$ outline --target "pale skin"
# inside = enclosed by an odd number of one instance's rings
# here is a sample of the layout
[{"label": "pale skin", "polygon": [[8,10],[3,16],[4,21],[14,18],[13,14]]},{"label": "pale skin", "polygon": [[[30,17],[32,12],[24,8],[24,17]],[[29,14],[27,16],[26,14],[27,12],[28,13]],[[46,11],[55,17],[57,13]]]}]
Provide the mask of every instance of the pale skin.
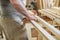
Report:
[{"label": "pale skin", "polygon": [[23,3],[22,5],[21,0],[10,0],[10,2],[14,7],[17,11],[21,13],[31,20],[37,19],[29,13],[25,7],[24,5],[23,7]]}]

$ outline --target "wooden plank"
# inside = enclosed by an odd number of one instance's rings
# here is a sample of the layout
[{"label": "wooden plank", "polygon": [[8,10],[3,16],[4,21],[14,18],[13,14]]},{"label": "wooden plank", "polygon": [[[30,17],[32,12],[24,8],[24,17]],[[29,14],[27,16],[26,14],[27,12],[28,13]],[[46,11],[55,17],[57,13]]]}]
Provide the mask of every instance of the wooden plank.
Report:
[{"label": "wooden plank", "polygon": [[58,18],[60,18],[60,11],[59,10],[47,9],[46,9],[48,12]]},{"label": "wooden plank", "polygon": [[[60,40],[60,36],[59,38],[60,34],[60,31],[53,26],[48,23],[39,17],[38,16],[34,16],[38,19],[39,19],[40,23],[41,23],[49,29],[56,37]],[[31,12],[30,12],[30,13],[34,14]]]},{"label": "wooden plank", "polygon": [[31,28],[34,27],[31,23],[26,23],[25,25],[27,32],[28,40],[32,40]]},{"label": "wooden plank", "polygon": [[54,6],[57,7],[59,6],[59,0],[54,0]]},{"label": "wooden plank", "polygon": [[60,19],[60,16],[57,15],[52,11],[49,9],[45,9],[47,10],[42,10],[48,13],[57,18]]},{"label": "wooden plank", "polygon": [[60,37],[60,31],[53,26],[48,23],[41,18],[37,16],[36,16],[42,24],[44,24],[54,35],[60,39],[59,35]]},{"label": "wooden plank", "polygon": [[43,0],[40,0],[40,6],[42,10],[43,8]]},{"label": "wooden plank", "polygon": [[54,19],[59,25],[60,23],[60,16],[56,15],[58,13],[53,12],[53,10],[46,9],[48,10],[45,11],[49,11],[47,12],[51,14],[50,15],[55,17]]},{"label": "wooden plank", "polygon": [[50,9],[55,15],[60,16],[60,10],[52,9]]},{"label": "wooden plank", "polygon": [[[32,35],[31,35],[31,28],[36,28],[37,30],[40,33],[40,35],[42,35],[43,36],[43,39],[46,39],[46,40],[55,40],[55,38],[51,36],[49,33],[45,31],[44,29],[36,22],[35,21],[31,20],[32,23],[35,23],[33,25],[31,23],[26,23],[26,25],[25,26],[27,30],[28,40],[34,40],[32,39]],[[46,35],[46,34],[48,34]],[[46,36],[48,36],[46,37]],[[37,24],[37,25],[36,24]],[[47,38],[48,37],[48,38]],[[51,39],[52,38],[52,39]]]},{"label": "wooden plank", "polygon": [[43,7],[44,9],[48,8],[49,2],[48,4],[48,0],[43,0]]},{"label": "wooden plank", "polygon": [[54,13],[47,11],[49,10],[42,9],[44,10],[39,10],[40,13],[46,16],[55,21],[60,25],[60,16],[54,14]]},{"label": "wooden plank", "polygon": [[51,16],[48,12],[41,10],[39,10],[40,13],[48,17],[53,20],[55,17]]},{"label": "wooden plank", "polygon": [[[31,22],[39,32],[40,33],[41,32],[47,39],[45,40],[57,40],[54,38],[45,30],[36,22],[32,20],[31,21]],[[46,36],[46,34],[47,34],[47,35]]]},{"label": "wooden plank", "polygon": [[[48,23],[44,20],[38,16],[35,15],[35,16],[40,22],[41,23],[47,27],[56,37],[60,39],[60,36],[59,38],[60,34],[60,31],[50,24]],[[31,11],[29,12],[33,14]],[[49,15],[48,14],[48,16],[49,16]]]},{"label": "wooden plank", "polygon": [[35,0],[37,1],[37,5],[38,9],[42,9],[43,7],[43,2],[42,1],[44,0]]},{"label": "wooden plank", "polygon": [[43,8],[45,8],[44,0],[43,1]]},{"label": "wooden plank", "polygon": [[40,6],[40,9],[44,8],[43,7],[43,0],[40,0],[40,4],[39,2]]}]

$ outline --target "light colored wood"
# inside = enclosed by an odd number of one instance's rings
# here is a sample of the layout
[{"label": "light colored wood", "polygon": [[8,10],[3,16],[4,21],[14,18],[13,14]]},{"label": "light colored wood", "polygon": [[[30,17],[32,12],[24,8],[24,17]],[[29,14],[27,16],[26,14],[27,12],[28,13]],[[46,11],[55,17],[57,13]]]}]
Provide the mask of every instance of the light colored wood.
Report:
[{"label": "light colored wood", "polygon": [[[44,39],[46,39],[46,40],[55,40],[55,38],[52,37],[48,32],[46,32],[46,30],[43,29],[38,23],[32,20],[31,21],[33,23],[34,26],[37,26],[35,27],[39,31],[39,33],[42,33],[45,36]],[[45,37],[47,37],[45,38]],[[47,34],[47,35],[46,34]],[[46,39],[47,38],[47,39]]]},{"label": "light colored wood", "polygon": [[52,7],[51,10],[53,10],[56,14],[56,15],[60,16],[60,7]]},{"label": "light colored wood", "polygon": [[[43,39],[49,40],[53,40],[51,39],[55,40],[56,40],[56,39],[52,37],[49,33],[40,26],[41,25],[36,22],[32,20],[31,21],[31,22],[38,31],[43,37]],[[33,14],[30,10],[29,12],[32,14]],[[47,35],[46,36],[46,34],[47,34]],[[30,37],[31,37],[31,36],[30,35]]]},{"label": "light colored wood", "polygon": [[46,16],[55,21],[60,25],[60,16],[56,15],[54,11],[53,13],[50,9],[46,9],[46,11],[44,8],[43,10],[39,10],[40,13]]},{"label": "light colored wood", "polygon": [[57,7],[59,6],[59,0],[54,0],[54,6]]},{"label": "light colored wood", "polygon": [[58,10],[57,11],[52,9],[47,9],[45,10],[54,16],[60,19],[60,15],[59,17],[60,14]]},{"label": "light colored wood", "polygon": [[37,16],[36,16],[40,21],[40,22],[46,26],[52,33],[60,39],[59,35],[60,37],[60,31],[55,28],[53,28],[55,27],[46,22],[41,18]]},{"label": "light colored wood", "polygon": [[25,25],[27,32],[28,40],[32,40],[31,28],[34,27],[31,23],[26,23]]},{"label": "light colored wood", "polygon": [[51,25],[46,22],[42,19],[38,17],[37,17],[40,21],[40,22],[46,26],[49,26],[47,27],[55,36],[56,34],[56,38],[57,37],[60,39],[59,35],[60,37],[60,31],[55,28],[53,28],[55,27]]},{"label": "light colored wood", "polygon": [[48,1],[47,0],[43,0],[43,7],[44,9],[48,8]]},{"label": "light colored wood", "polygon": [[[28,40],[33,40],[31,32],[31,28],[34,28],[35,27],[39,33],[43,36],[43,40],[44,39],[48,40],[46,39],[51,40],[55,40],[55,38],[54,38],[47,32],[37,23],[35,21],[31,21],[34,25],[34,27],[31,23],[27,23],[25,27],[27,28],[27,30]],[[36,26],[36,24],[37,24],[37,25]],[[47,34],[47,35],[46,36],[46,34]]]},{"label": "light colored wood", "polygon": [[40,9],[44,8],[43,7],[43,0],[40,0]]},{"label": "light colored wood", "polygon": [[37,40],[37,37],[33,37],[32,40]]},{"label": "light colored wood", "polygon": [[[48,23],[38,16],[35,15],[35,16],[40,22],[41,23],[49,29],[47,30],[50,30],[54,35],[60,39],[59,35],[60,37],[60,31],[54,27],[54,26]],[[32,11],[31,13],[33,14]],[[49,16],[49,15],[48,14],[48,16]]]},{"label": "light colored wood", "polygon": [[50,8],[54,6],[53,0],[47,0],[48,2],[48,8]]}]

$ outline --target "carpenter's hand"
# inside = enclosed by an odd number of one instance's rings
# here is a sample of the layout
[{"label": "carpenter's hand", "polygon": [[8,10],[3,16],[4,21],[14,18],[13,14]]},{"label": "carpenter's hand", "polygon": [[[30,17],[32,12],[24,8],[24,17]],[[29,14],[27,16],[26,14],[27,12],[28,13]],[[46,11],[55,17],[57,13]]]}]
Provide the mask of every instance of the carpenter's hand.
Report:
[{"label": "carpenter's hand", "polygon": [[27,23],[29,23],[31,19],[32,20],[35,20],[36,22],[36,18],[35,17],[31,15],[32,16],[29,16],[23,19],[24,24]]},{"label": "carpenter's hand", "polygon": [[30,20],[36,20],[35,16],[31,14],[28,15],[28,16],[23,19],[24,24],[30,22]]},{"label": "carpenter's hand", "polygon": [[31,20],[37,20],[36,16],[35,18],[34,12],[33,14],[30,10],[29,12],[28,19]]},{"label": "carpenter's hand", "polygon": [[30,20],[33,20],[38,21],[34,14],[30,11],[28,13],[30,14],[25,18],[23,20],[24,23],[30,22]]},{"label": "carpenter's hand", "polygon": [[36,20],[36,17],[35,16],[30,14],[27,18],[30,20]]}]

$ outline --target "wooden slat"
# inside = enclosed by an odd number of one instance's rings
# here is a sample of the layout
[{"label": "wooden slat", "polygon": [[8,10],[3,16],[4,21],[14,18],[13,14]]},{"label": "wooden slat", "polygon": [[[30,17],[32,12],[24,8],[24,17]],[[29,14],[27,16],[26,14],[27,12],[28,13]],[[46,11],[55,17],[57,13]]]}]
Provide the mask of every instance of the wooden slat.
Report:
[{"label": "wooden slat", "polygon": [[48,7],[48,3],[49,5],[48,0],[43,0],[43,9],[49,8]]},{"label": "wooden slat", "polygon": [[[42,33],[47,39],[48,40],[57,40],[54,38],[45,30],[36,22],[32,20],[31,21],[31,22],[39,32],[40,33]],[[46,36],[46,34],[47,34],[47,35]]]},{"label": "wooden slat", "polygon": [[55,15],[60,16],[60,10],[56,9],[50,9]]},{"label": "wooden slat", "polygon": [[[54,19],[54,21],[56,21],[60,25],[60,16],[56,15],[57,13],[56,13],[48,9],[45,11],[48,12],[51,16],[54,16],[52,17]],[[48,15],[49,16],[49,15]],[[54,17],[54,18],[53,17]]]},{"label": "wooden slat", "polygon": [[40,22],[46,26],[54,35],[60,39],[59,35],[60,37],[60,31],[53,26],[48,23],[41,18],[37,16],[36,16],[40,21]]},{"label": "wooden slat", "polygon": [[[48,23],[38,16],[35,15],[35,16],[40,22],[41,23],[47,27],[54,35],[60,39],[60,36],[59,38],[60,34],[60,31],[50,24]],[[33,14],[31,11],[29,12]],[[49,16],[49,15],[48,14],[48,16]]]},{"label": "wooden slat", "polygon": [[43,14],[51,19],[55,21],[59,24],[60,24],[60,16],[56,15],[53,13],[47,10],[43,9],[44,10],[39,10],[40,13]]},{"label": "wooden slat", "polygon": [[54,6],[57,7],[59,6],[59,0],[54,0]]},{"label": "wooden slat", "polygon": [[51,16],[48,12],[42,10],[38,10],[40,13],[48,17],[53,20],[55,17]]},{"label": "wooden slat", "polygon": [[57,18],[60,19],[60,16],[57,15],[52,11],[49,9],[45,9],[47,10],[42,10],[48,13]]},{"label": "wooden slat", "polygon": [[[31,20],[32,24],[31,23],[26,23],[25,27],[26,27],[27,30],[28,40],[32,40],[31,28],[36,28],[38,32],[40,33],[40,36],[42,35],[43,37],[42,39],[44,39],[44,40],[49,40],[50,39],[50,40],[57,40],[53,37],[46,31],[36,22],[35,21]],[[47,37],[49,37],[47,38]],[[33,24],[33,25],[32,24]],[[47,34],[47,35],[46,35]],[[51,38],[52,38],[52,39]]]},{"label": "wooden slat", "polygon": [[59,11],[57,12],[54,10],[50,9],[46,9],[46,13],[47,12],[60,19],[60,15],[59,17],[60,14]]},{"label": "wooden slat", "polygon": [[27,34],[28,40],[32,40],[31,28],[35,27],[30,23],[26,23],[25,25],[27,32]]}]

